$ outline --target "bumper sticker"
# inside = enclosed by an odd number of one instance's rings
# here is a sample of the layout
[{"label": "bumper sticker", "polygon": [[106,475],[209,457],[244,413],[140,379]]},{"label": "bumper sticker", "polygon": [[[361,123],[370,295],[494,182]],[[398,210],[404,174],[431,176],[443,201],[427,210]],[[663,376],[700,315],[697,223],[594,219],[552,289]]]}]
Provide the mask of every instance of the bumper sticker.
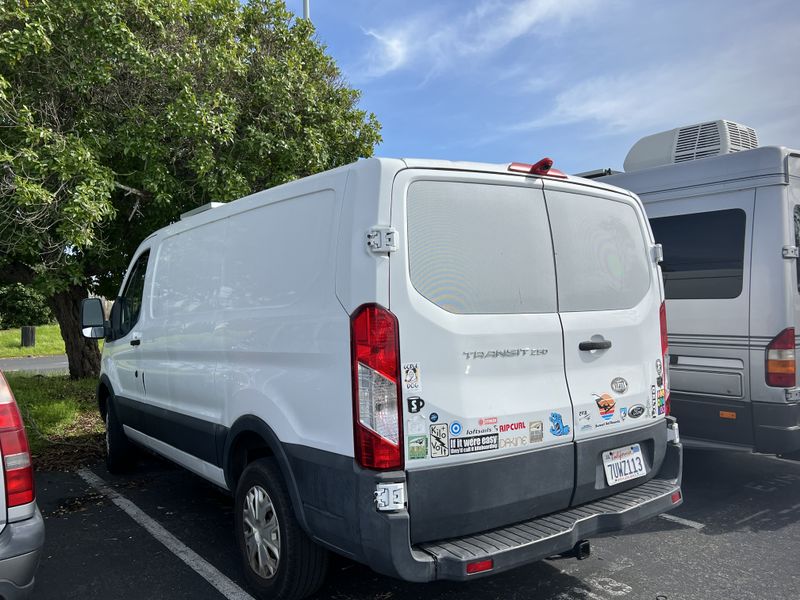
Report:
[{"label": "bumper sticker", "polygon": [[409,459],[423,459],[428,457],[428,437],[424,435],[415,435],[413,436],[409,436],[408,441],[408,451]]},{"label": "bumper sticker", "polygon": [[421,370],[420,363],[416,362],[411,362],[402,364],[403,376],[403,388],[407,393],[418,394],[422,392],[421,379]]},{"label": "bumper sticker", "polygon": [[430,452],[431,458],[439,458],[449,456],[449,446],[448,442],[449,438],[448,431],[448,423],[438,423],[430,426]]},{"label": "bumper sticker", "polygon": [[562,436],[570,434],[570,426],[563,423],[563,418],[561,414],[553,411],[550,415],[550,421],[551,425],[550,429],[550,433],[555,436]]},{"label": "bumper sticker", "polygon": [[487,435],[470,436],[454,438],[450,438],[450,453],[453,455],[473,453],[499,449],[499,438],[498,434],[491,434]]}]

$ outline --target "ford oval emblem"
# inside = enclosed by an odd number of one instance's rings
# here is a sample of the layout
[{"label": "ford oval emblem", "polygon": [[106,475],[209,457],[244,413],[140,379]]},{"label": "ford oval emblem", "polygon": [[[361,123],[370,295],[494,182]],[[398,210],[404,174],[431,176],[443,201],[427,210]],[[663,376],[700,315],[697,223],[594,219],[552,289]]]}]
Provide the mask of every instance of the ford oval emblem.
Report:
[{"label": "ford oval emblem", "polygon": [[629,408],[628,412],[628,416],[633,419],[639,418],[644,414],[645,410],[644,406],[641,404],[637,404]]},{"label": "ford oval emblem", "polygon": [[617,377],[612,380],[611,385],[611,389],[615,392],[619,394],[623,394],[627,391],[628,387],[628,383],[623,377]]}]

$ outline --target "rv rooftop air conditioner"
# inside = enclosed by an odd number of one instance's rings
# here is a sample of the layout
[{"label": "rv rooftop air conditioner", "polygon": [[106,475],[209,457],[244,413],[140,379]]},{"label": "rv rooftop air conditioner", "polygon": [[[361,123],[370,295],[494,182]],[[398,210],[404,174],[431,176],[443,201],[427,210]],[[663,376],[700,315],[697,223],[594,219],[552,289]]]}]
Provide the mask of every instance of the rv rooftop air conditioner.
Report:
[{"label": "rv rooftop air conditioner", "polygon": [[628,172],[665,165],[690,161],[751,149],[758,147],[757,135],[754,129],[728,120],[717,120],[678,128],[668,131],[647,136],[636,142],[627,155],[624,162],[624,170]]}]

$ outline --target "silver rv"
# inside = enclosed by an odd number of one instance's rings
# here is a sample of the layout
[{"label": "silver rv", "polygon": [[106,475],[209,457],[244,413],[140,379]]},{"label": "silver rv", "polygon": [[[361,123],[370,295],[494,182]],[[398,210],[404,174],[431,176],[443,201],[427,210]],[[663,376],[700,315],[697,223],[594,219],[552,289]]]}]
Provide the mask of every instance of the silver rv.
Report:
[{"label": "silver rv", "polygon": [[749,448],[758,452],[784,454],[800,450],[800,390],[797,379],[797,339],[800,317],[800,152],[782,147],[759,147],[754,129],[728,121],[717,121],[679,128],[644,138],[635,144],[625,160],[625,172],[598,177],[605,183],[635,191],[643,201],[656,241],[662,244],[668,327],[671,412],[680,422],[683,436],[698,445]]}]

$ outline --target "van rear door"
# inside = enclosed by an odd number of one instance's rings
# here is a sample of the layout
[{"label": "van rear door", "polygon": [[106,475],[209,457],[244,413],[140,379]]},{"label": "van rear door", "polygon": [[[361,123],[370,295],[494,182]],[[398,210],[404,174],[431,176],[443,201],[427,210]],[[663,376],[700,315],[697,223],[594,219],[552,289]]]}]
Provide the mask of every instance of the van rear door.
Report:
[{"label": "van rear door", "polygon": [[564,375],[562,333],[557,310],[555,274],[551,239],[541,180],[503,174],[409,169],[398,173],[393,188],[392,222],[400,242],[390,258],[390,310],[398,317],[403,400],[405,458],[412,543],[468,534],[568,507],[573,490],[574,460],[572,409]]},{"label": "van rear door", "polygon": [[[564,182],[545,180],[544,190],[552,231],[557,273],[559,311],[564,333],[564,355],[566,375],[574,411],[577,475],[575,505],[637,483],[659,463],[664,451],[650,433],[653,423],[665,418],[666,376],[660,336],[660,312],[662,293],[659,272],[653,257],[653,242],[642,208],[632,197],[611,191]],[[635,430],[642,434],[625,435]]]}]

